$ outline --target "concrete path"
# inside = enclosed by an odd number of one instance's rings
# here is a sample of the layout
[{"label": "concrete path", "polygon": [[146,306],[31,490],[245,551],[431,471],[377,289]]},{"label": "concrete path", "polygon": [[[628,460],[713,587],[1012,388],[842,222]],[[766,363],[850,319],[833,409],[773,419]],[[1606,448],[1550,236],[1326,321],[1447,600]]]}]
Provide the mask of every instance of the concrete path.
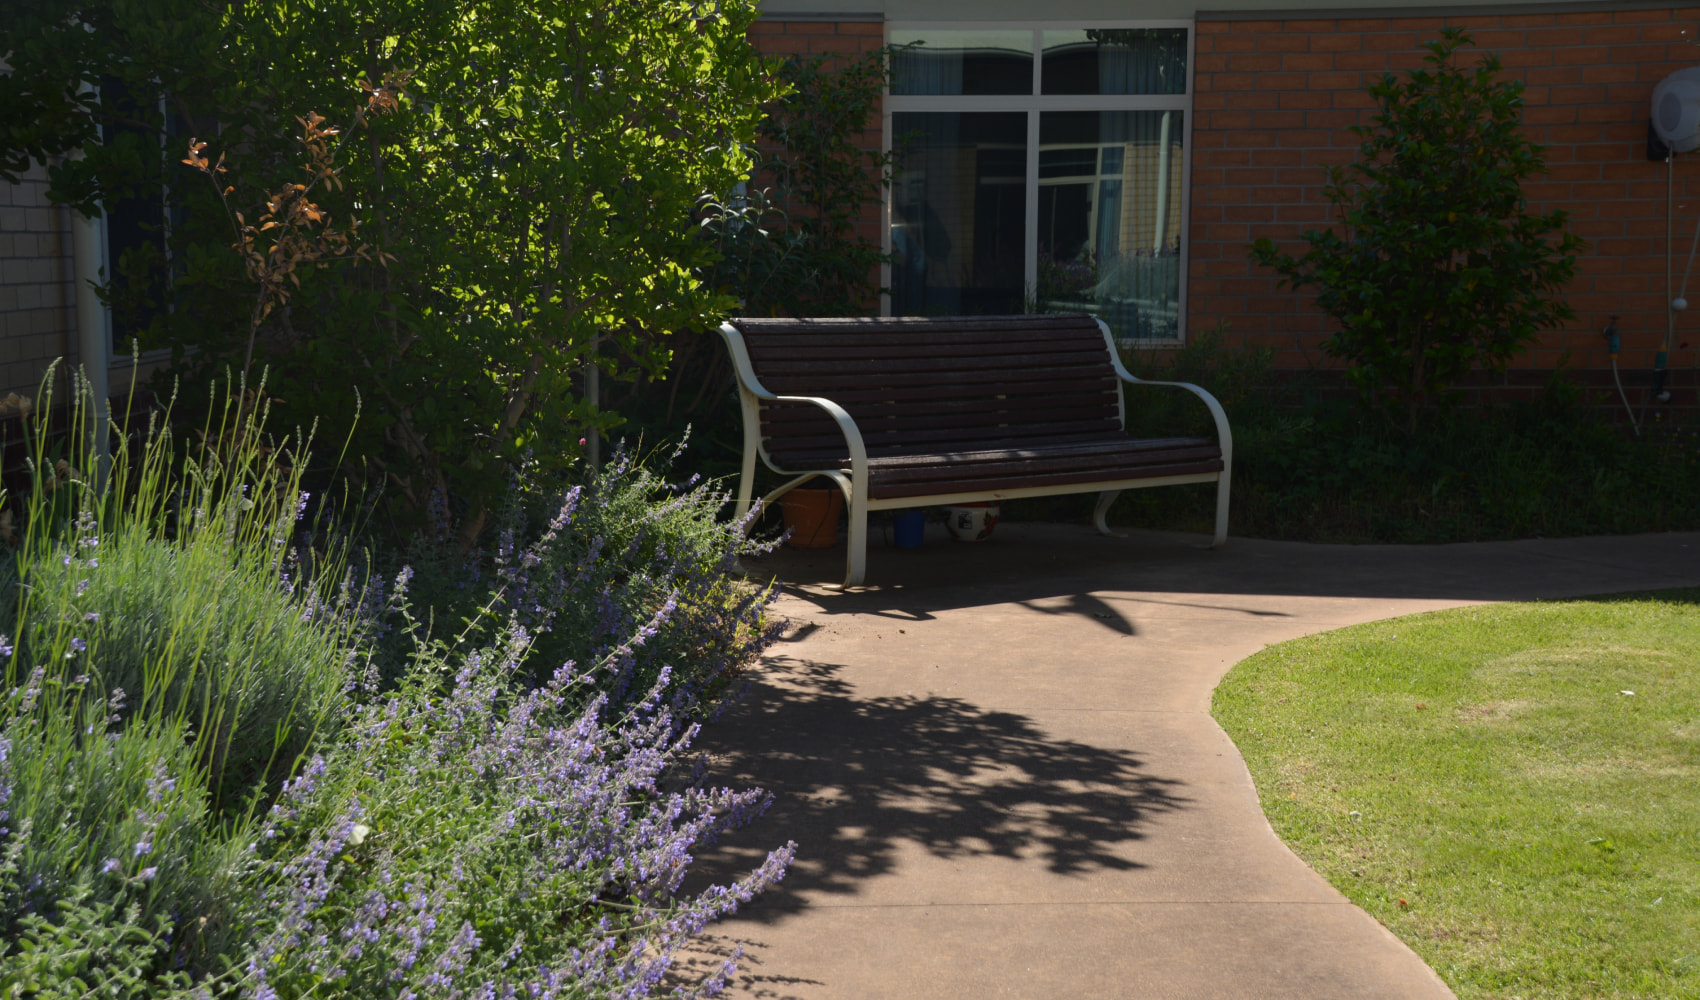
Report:
[{"label": "concrete path", "polygon": [[1196,537],[1147,533],[1116,541],[1070,525],[1006,524],[986,544],[952,544],[940,534],[918,550],[872,550],[868,588],[838,594],[823,585],[842,576],[842,550],[779,553],[760,567],[795,582],[779,605],[792,629],[758,672],[751,696],[702,738],[718,782],[773,790],[774,809],[703,859],[708,877],[754,866],[767,848],[795,839],[799,861],[783,885],[715,928],[691,964],[707,963],[737,940],[747,949],[729,996],[785,998],[1290,998],[1300,1000],[1451,997],[1449,990],[1410,950],[1301,863],[1271,832],[1239,753],[1208,714],[1212,689],[1235,662],[1271,643],[1365,621],[1474,603],[1700,585],[1700,533],[1431,547],[1320,546],[1235,539],[1217,552],[1196,548]]}]

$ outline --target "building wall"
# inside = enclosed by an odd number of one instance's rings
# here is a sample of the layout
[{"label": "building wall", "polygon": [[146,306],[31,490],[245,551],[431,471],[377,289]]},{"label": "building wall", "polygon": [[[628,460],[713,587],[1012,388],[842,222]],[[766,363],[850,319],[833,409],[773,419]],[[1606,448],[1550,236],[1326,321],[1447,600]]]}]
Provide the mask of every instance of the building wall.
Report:
[{"label": "building wall", "polygon": [[[1585,382],[1609,382],[1603,327],[1617,313],[1628,381],[1643,384],[1666,330],[1666,165],[1646,160],[1649,97],[1655,84],[1675,69],[1700,64],[1700,50],[1693,45],[1700,8],[1444,16],[1200,20],[1197,24],[1188,324],[1193,333],[1227,323],[1228,341],[1272,348],[1278,369],[1327,364],[1318,350],[1328,325],[1311,298],[1276,289],[1274,274],[1248,262],[1246,245],[1266,235],[1297,253],[1296,234],[1329,221],[1329,207],[1322,197],[1326,166],[1353,161],[1360,140],[1347,129],[1368,122],[1373,108],[1365,87],[1383,73],[1418,67],[1425,52],[1418,47],[1448,25],[1470,28],[1478,47],[1500,53],[1507,77],[1527,84],[1524,122],[1530,137],[1547,145],[1548,175],[1525,186],[1533,211],[1568,210],[1571,230],[1590,241],[1567,297],[1579,315],[1568,328],[1547,334],[1508,380],[1512,385],[1536,386],[1556,365],[1569,364]],[[1678,157],[1674,169],[1676,284],[1700,216],[1700,157]],[[1671,364],[1677,402],[1692,405],[1700,354],[1699,310],[1679,318]],[[1690,297],[1700,303],[1700,277],[1689,283]]]},{"label": "building wall", "polygon": [[46,198],[46,169],[36,166],[16,185],[0,183],[0,401],[13,391],[34,398],[44,372],[54,359],[73,353],[76,345],[72,250],[67,209],[51,205]]},{"label": "building wall", "polygon": [[[847,20],[854,15],[833,15],[825,20],[800,15],[792,19],[764,18],[753,25],[750,34],[752,44],[762,53],[775,56],[824,57],[830,61],[853,58],[883,47],[885,40],[883,20],[877,16]],[[883,240],[881,225],[882,214],[878,205],[866,206],[855,230],[859,237],[878,243]],[[858,147],[876,155],[882,150],[882,130],[880,113],[876,110],[867,123],[857,142]]]}]

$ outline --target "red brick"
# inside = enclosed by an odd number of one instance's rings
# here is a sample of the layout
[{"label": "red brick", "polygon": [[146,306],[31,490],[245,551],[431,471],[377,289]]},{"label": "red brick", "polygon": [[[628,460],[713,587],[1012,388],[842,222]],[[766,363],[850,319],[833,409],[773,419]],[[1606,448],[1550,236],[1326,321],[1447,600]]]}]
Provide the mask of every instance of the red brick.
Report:
[{"label": "red brick", "polygon": [[1361,112],[1351,110],[1319,110],[1306,113],[1305,122],[1307,127],[1315,129],[1338,129],[1360,124]]},{"label": "red brick", "polygon": [[1302,34],[1276,33],[1268,33],[1260,36],[1257,43],[1257,49],[1262,52],[1283,53],[1303,52],[1309,49],[1308,37]]},{"label": "red brick", "polygon": [[1258,73],[1279,70],[1281,63],[1281,55],[1273,53],[1241,53],[1228,56],[1230,70],[1237,73]]},{"label": "red brick", "polygon": [[803,35],[832,34],[836,33],[834,23],[825,21],[784,21],[785,33],[793,35]]},{"label": "red brick", "polygon": [[1569,65],[1592,66],[1605,62],[1611,58],[1609,48],[1601,46],[1579,46],[1569,47],[1557,47],[1553,49],[1553,61],[1555,65]]},{"label": "red brick", "polygon": [[808,53],[813,54],[858,54],[863,50],[859,39],[853,36],[833,36],[811,36],[808,40]]},{"label": "red brick", "polygon": [[1625,10],[1615,11],[1613,15],[1614,22],[1618,24],[1635,24],[1665,21],[1670,18],[1670,13],[1665,10]]},{"label": "red brick", "polygon": [[1648,43],[1656,42],[1677,43],[1689,41],[1695,35],[1691,20],[1688,24],[1677,22],[1648,24],[1639,28],[1639,40]]},{"label": "red brick", "polygon": [[1218,92],[1243,92],[1255,90],[1257,85],[1255,73],[1218,73],[1211,78],[1211,89]]},{"label": "red brick", "polygon": [[1315,91],[1354,90],[1361,89],[1365,82],[1363,73],[1354,71],[1312,72],[1308,77],[1308,88]]},{"label": "red brick", "polygon": [[1387,18],[1364,18],[1362,19],[1342,19],[1336,22],[1338,31],[1345,32],[1379,32],[1386,31],[1391,23]]},{"label": "red brick", "polygon": [[[1687,47],[1675,47],[1659,45],[1640,45],[1636,46],[1619,46],[1604,50],[1601,61],[1629,64],[1653,63],[1668,64],[1671,70],[1693,64],[1694,59],[1678,57],[1673,60],[1673,54],[1669,49],[1676,48],[1680,52]],[[1682,55],[1687,56],[1695,50],[1690,50]]]},{"label": "red brick", "polygon": [[[1602,86],[1571,86],[1551,88],[1551,105],[1587,105],[1600,104],[1606,102],[1606,88]],[[1531,95],[1538,93],[1539,88],[1530,88]],[[1529,103],[1536,103],[1536,98],[1532,96]]]},{"label": "red brick", "polygon": [[1586,45],[1613,45],[1640,42],[1643,36],[1643,29],[1638,25],[1618,24],[1616,25],[1591,25],[1584,29],[1583,35]]},{"label": "red brick", "polygon": [[1582,82],[1593,84],[1611,84],[1635,81],[1637,75],[1635,66],[1611,63],[1583,67],[1581,70]]},{"label": "red brick", "polygon": [[1523,67],[1544,66],[1552,65],[1554,60],[1551,50],[1543,48],[1521,48],[1500,53],[1501,61],[1506,68],[1512,70]]},{"label": "red brick", "polygon": [[1254,127],[1261,129],[1289,130],[1302,129],[1305,123],[1303,111],[1294,110],[1290,111],[1260,111],[1254,115]]},{"label": "red brick", "polygon": [[1522,76],[1522,81],[1531,86],[1553,86],[1576,85],[1582,83],[1583,67],[1530,67]]},{"label": "red brick", "polygon": [[1314,72],[1331,70],[1334,65],[1334,57],[1331,53],[1309,52],[1286,53],[1281,57],[1280,68],[1285,71],[1298,72]]},{"label": "red brick", "polygon": [[1522,48],[1528,43],[1528,33],[1521,29],[1504,29],[1492,31],[1482,31],[1474,33],[1475,43],[1480,49],[1493,50]]},{"label": "red brick", "polygon": [[1311,35],[1308,40],[1309,50],[1313,52],[1356,52],[1362,49],[1362,35],[1349,33]]},{"label": "red brick", "polygon": [[1341,52],[1335,56],[1335,68],[1342,71],[1347,70],[1378,73],[1388,68],[1388,58],[1385,53],[1365,52]]},{"label": "red brick", "polygon": [[1277,72],[1258,74],[1257,89],[1261,92],[1291,90],[1303,90],[1310,74]]},{"label": "red brick", "polygon": [[867,21],[865,22],[837,22],[837,33],[843,35],[853,35],[869,37],[883,41],[885,32],[885,27],[883,23],[875,21]]},{"label": "red brick", "polygon": [[1214,39],[1213,51],[1221,53],[1235,53],[1255,51],[1256,41],[1252,35],[1219,35]]},{"label": "red brick", "polygon": [[1220,72],[1227,70],[1229,66],[1229,56],[1221,54],[1205,54],[1201,53],[1194,56],[1194,75],[1201,75]]},{"label": "red brick", "polygon": [[1332,98],[1328,93],[1320,92],[1288,91],[1278,94],[1279,106],[1284,109],[1303,111],[1319,111],[1332,107]]},{"label": "red brick", "polygon": [[1371,51],[1404,51],[1416,49],[1423,40],[1415,32],[1386,32],[1365,35],[1365,49]]},{"label": "red brick", "polygon": [[1287,33],[1308,34],[1320,34],[1333,33],[1336,29],[1337,22],[1331,19],[1316,19],[1310,20],[1294,19],[1282,22],[1282,30]]}]

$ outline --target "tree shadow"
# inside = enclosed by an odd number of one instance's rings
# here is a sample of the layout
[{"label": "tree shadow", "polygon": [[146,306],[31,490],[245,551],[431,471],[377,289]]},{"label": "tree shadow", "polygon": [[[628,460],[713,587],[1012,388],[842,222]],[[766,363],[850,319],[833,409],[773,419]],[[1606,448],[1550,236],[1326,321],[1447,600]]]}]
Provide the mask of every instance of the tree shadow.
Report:
[{"label": "tree shadow", "polygon": [[1023,715],[987,710],[950,696],[856,698],[834,664],[774,655],[740,704],[698,742],[711,758],[710,779],[716,784],[765,787],[776,796],[766,816],[702,854],[686,889],[697,889],[754,867],[772,845],[795,839],[799,858],[786,879],[751,908],[754,919],[770,921],[804,906],[803,894],[855,895],[865,881],[893,870],[902,844],[918,845],[939,858],[991,856],[1023,860],[1064,876],[1143,868],[1135,849],[1152,818],[1187,806],[1179,781],[1151,773],[1138,754],[1052,737]]}]

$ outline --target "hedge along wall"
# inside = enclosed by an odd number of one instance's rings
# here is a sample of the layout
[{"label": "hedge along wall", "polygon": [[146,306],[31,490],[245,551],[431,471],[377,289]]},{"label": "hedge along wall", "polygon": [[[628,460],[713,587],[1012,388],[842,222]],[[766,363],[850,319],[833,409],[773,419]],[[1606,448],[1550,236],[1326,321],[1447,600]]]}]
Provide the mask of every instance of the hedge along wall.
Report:
[{"label": "hedge along wall", "polygon": [[[1515,364],[1493,396],[1528,395],[1564,362],[1587,384],[1609,385],[1609,362],[1601,332],[1612,314],[1620,315],[1626,385],[1644,386],[1666,328],[1666,165],[1646,160],[1650,94],[1655,84],[1676,69],[1700,64],[1694,43],[1700,8],[1440,17],[1198,21],[1187,328],[1200,332],[1226,321],[1229,342],[1272,347],[1277,369],[1330,365],[1318,349],[1328,324],[1310,296],[1277,289],[1273,273],[1249,263],[1245,245],[1265,235],[1300,253],[1296,234],[1329,222],[1324,166],[1353,161],[1359,141],[1347,128],[1368,122],[1374,108],[1365,88],[1383,73],[1420,67],[1424,44],[1449,25],[1469,28],[1479,48],[1500,54],[1506,77],[1526,83],[1524,122],[1532,138],[1546,145],[1550,175],[1525,187],[1533,210],[1567,209],[1573,231],[1590,242],[1568,296],[1578,315],[1568,329],[1550,332]],[[1674,265],[1678,285],[1700,214],[1700,153],[1676,160]],[[1674,405],[1693,407],[1700,357],[1700,307],[1679,318],[1670,364]],[[1690,279],[1689,298],[1700,304],[1700,274]]]},{"label": "hedge along wall", "polygon": [[[870,15],[865,19],[848,19],[854,15],[834,14],[827,18],[812,19],[797,15],[765,17],[755,23],[750,32],[751,42],[759,52],[773,56],[828,57],[830,66],[833,57],[851,59],[884,46],[884,22],[879,15]],[[881,211],[878,205],[865,206],[856,230],[857,235],[878,245],[883,240]],[[883,146],[881,116],[877,111],[870,118],[857,144],[862,149],[877,154]]]}]

